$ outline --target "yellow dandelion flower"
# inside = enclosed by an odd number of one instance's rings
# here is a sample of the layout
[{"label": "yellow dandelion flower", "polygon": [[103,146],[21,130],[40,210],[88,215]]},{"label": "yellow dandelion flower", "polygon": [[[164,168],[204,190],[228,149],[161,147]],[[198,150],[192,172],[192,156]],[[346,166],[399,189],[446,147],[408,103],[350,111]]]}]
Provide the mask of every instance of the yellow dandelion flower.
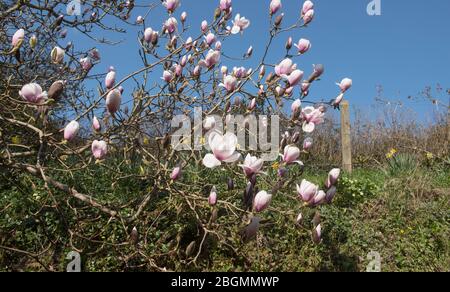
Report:
[{"label": "yellow dandelion flower", "polygon": [[432,153],[428,152],[426,154],[426,158],[430,160],[434,158],[434,155]]},{"label": "yellow dandelion flower", "polygon": [[278,162],[274,162],[272,165],[272,167],[274,170],[278,170],[280,167],[279,163]]}]

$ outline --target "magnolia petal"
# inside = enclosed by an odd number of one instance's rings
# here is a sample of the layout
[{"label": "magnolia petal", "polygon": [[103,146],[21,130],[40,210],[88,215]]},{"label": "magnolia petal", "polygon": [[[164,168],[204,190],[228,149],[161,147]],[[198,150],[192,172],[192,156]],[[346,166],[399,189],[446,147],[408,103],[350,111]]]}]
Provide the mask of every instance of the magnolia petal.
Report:
[{"label": "magnolia petal", "polygon": [[315,124],[313,123],[304,122],[302,127],[303,131],[307,133],[311,133],[313,132],[315,128]]},{"label": "magnolia petal", "polygon": [[206,154],[203,160],[203,165],[208,168],[214,168],[221,165],[221,162],[212,154]]},{"label": "magnolia petal", "polygon": [[235,153],[227,159],[225,160],[223,161],[227,163],[232,163],[237,161],[241,159],[241,154],[236,152],[237,153]]}]

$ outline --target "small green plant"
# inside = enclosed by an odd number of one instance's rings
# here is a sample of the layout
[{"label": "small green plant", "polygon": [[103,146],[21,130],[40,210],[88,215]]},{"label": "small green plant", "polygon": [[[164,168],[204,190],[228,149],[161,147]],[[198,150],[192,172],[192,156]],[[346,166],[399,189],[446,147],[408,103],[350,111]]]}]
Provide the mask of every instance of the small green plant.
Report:
[{"label": "small green plant", "polygon": [[392,156],[387,155],[388,168],[386,172],[392,176],[410,175],[418,168],[419,164],[418,159],[414,155],[405,153],[401,153],[397,154],[395,152]]},{"label": "small green plant", "polygon": [[375,196],[375,195],[379,189],[379,187],[374,181],[367,178],[355,178],[348,176],[343,176],[339,182],[339,195],[340,199],[337,203],[341,205],[355,205]]}]

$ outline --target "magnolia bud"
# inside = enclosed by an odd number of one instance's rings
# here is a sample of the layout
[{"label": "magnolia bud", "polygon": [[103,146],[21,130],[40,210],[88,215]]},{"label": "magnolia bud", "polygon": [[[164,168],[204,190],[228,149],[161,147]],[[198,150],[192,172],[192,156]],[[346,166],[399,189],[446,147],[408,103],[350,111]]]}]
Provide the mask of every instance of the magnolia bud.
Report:
[{"label": "magnolia bud", "polygon": [[34,49],[36,47],[38,40],[36,36],[34,35],[30,38],[29,42],[31,49]]},{"label": "magnolia bud", "polygon": [[280,26],[282,22],[284,17],[284,13],[283,13],[279,15],[278,15],[275,20],[274,23],[275,26],[278,27]]},{"label": "magnolia bud", "polygon": [[293,44],[293,40],[292,37],[289,37],[287,41],[285,46],[287,50],[290,50],[291,49]]}]

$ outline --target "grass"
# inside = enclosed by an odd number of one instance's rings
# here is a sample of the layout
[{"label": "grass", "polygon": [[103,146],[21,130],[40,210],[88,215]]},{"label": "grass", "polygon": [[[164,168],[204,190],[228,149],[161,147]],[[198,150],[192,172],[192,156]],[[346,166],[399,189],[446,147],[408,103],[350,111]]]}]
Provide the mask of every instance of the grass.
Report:
[{"label": "grass", "polygon": [[[264,220],[257,240],[243,245],[238,235],[243,222],[238,222],[223,209],[219,209],[219,219],[213,228],[227,240],[208,237],[197,265],[190,264],[184,253],[187,246],[200,237],[193,215],[183,208],[182,199],[174,195],[160,194],[154,199],[139,224],[141,256],[136,252],[136,248],[127,244],[130,225],[124,228],[123,222],[111,221],[70,199],[66,205],[66,195],[55,192],[51,194],[37,181],[25,175],[1,182],[9,182],[0,187],[0,270],[4,271],[19,270],[31,271],[47,269],[63,271],[67,262],[65,255],[75,247],[82,250],[83,269],[87,271],[153,270],[142,255],[154,259],[159,266],[186,271],[365,271],[370,261],[367,257],[369,252],[376,251],[381,255],[381,267],[383,271],[450,271],[450,216],[449,212],[450,184],[450,170],[442,166],[422,167],[407,171],[392,172],[388,167],[380,169],[357,169],[352,175],[344,174],[340,180],[338,196],[333,204],[320,207],[323,227],[323,242],[319,245],[312,244],[310,232],[310,221],[314,215],[314,210],[302,209],[306,221],[300,227],[294,223],[300,208],[300,204],[293,199],[295,190],[284,190],[275,196],[270,210],[261,215]],[[103,177],[99,168],[96,178],[76,177],[68,179],[71,183],[83,180],[79,188],[95,194],[97,199],[104,202],[133,204],[138,196],[147,192],[152,182],[125,182],[112,186],[110,178]],[[194,174],[197,167],[192,167],[192,176],[183,178],[182,184],[188,184],[191,179],[206,196],[209,185]],[[318,171],[304,174],[304,178],[322,184],[327,173]],[[225,181],[229,173],[216,172],[208,176],[208,182]],[[229,202],[239,202],[244,181],[236,181],[240,190],[232,193]],[[222,198],[227,192],[222,184],[218,190]],[[202,209],[205,216],[209,216],[210,210],[207,206]],[[290,210],[282,215],[274,210]],[[120,211],[127,214],[127,207]]]}]

